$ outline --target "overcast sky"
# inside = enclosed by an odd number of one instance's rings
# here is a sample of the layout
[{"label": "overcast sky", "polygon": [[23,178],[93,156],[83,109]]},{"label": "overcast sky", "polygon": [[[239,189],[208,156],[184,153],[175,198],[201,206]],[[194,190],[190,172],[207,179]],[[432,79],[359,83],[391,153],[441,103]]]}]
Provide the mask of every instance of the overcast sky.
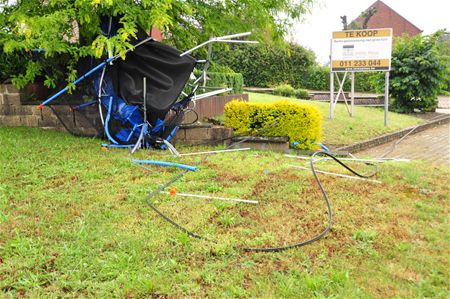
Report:
[{"label": "overcast sky", "polygon": [[[348,24],[377,0],[317,0],[318,2],[312,10],[311,14],[305,17],[305,21],[294,26],[294,30],[290,39],[297,42],[306,47],[311,49],[315,52],[320,63],[327,63],[329,59],[331,32],[343,30],[340,16],[347,15]],[[412,0],[383,0],[383,2],[389,6],[402,16],[422,30],[424,35],[432,33],[440,29],[445,29],[450,30],[450,0],[428,0],[424,1]]]}]

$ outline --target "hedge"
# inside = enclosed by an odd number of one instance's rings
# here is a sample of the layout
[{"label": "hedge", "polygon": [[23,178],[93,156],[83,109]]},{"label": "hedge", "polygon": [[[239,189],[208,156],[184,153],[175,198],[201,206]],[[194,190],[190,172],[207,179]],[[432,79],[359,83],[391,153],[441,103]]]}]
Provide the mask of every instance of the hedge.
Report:
[{"label": "hedge", "polygon": [[[330,72],[328,67],[319,65],[316,61],[314,53],[300,45],[292,44],[287,44],[285,49],[282,49],[264,45],[253,46],[243,45],[233,45],[231,51],[223,51],[215,54],[214,60],[218,64],[243,74],[244,80],[247,86],[258,87],[272,87],[284,84],[288,84],[296,88],[304,88],[314,90],[329,90],[330,86]],[[374,92],[376,89],[376,74],[379,72],[357,72],[356,78],[355,90],[361,92]],[[350,81],[348,80],[345,86],[346,90],[350,90]]]},{"label": "hedge", "polygon": [[272,46],[262,45],[253,46],[236,44],[231,46],[229,51],[215,52],[213,60],[220,65],[228,66],[235,71],[243,74],[244,79],[246,86],[259,87],[271,87],[285,83],[293,86],[297,88],[305,85],[308,70],[315,62],[315,56],[313,52],[299,45],[289,44],[283,49],[277,48]]},{"label": "hedge", "polygon": [[234,100],[225,105],[225,125],[234,129],[236,133],[245,133],[252,134],[278,121],[276,125],[263,132],[260,136],[284,136],[289,137],[290,143],[299,142],[296,147],[303,149],[313,149],[317,147],[316,143],[320,140],[322,127],[322,115],[318,108],[309,104],[298,103],[294,103],[286,101],[281,101],[269,104],[255,103],[251,103]]},{"label": "hedge", "polygon": [[207,80],[207,86],[210,87],[228,87],[233,88],[233,93],[238,94],[242,93],[243,91],[243,78],[242,74],[238,73],[226,73],[212,72],[208,72],[207,75],[209,80]]}]

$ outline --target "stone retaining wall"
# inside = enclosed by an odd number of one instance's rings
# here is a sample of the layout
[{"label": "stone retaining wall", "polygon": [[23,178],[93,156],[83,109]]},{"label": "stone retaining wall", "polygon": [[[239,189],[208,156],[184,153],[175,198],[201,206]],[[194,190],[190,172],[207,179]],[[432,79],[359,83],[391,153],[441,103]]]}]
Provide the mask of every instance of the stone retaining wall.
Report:
[{"label": "stone retaining wall", "polygon": [[197,125],[181,126],[176,135],[174,139],[174,143],[180,142],[186,144],[195,145],[206,144],[210,145],[219,143],[228,142],[233,135],[233,130],[230,128],[208,124],[204,124],[202,125]]},{"label": "stone retaining wall", "polygon": [[[384,104],[384,98],[378,98],[376,95],[372,96],[367,96],[355,95],[354,97],[354,101],[355,105],[372,106],[383,106]],[[330,101],[330,93],[328,92],[313,92],[315,93],[311,93],[311,100],[323,101],[328,102]],[[349,92],[345,92],[345,96],[347,100],[349,104],[351,100],[350,94]],[[344,99],[342,95],[341,94],[338,100],[338,103],[344,103]],[[336,93],[335,97],[338,94]]]},{"label": "stone retaining wall", "polygon": [[289,137],[269,137],[265,136],[263,137],[257,136],[259,137],[250,137],[252,138],[244,137],[234,137],[231,142],[241,142],[236,144],[235,148],[249,148],[259,150],[264,150],[281,151],[285,152],[285,151],[289,150]]},{"label": "stone retaining wall", "polygon": [[[9,126],[22,126],[48,128],[58,130],[67,131],[49,107],[45,107],[41,110],[38,110],[36,105],[22,104],[27,102],[25,94],[10,84],[0,85],[0,125]],[[83,108],[83,113],[73,112],[69,105],[54,105],[53,107],[58,113],[64,123],[73,134],[84,136],[94,136],[98,134],[94,127],[100,127],[100,120],[98,116],[98,109],[96,105]],[[216,126],[207,128],[187,127],[181,128],[177,136],[178,141],[190,143],[201,143],[202,140],[210,141],[216,139],[220,139],[231,136],[232,131],[225,128],[221,129]],[[223,109],[225,104],[234,99],[239,99],[244,101],[248,101],[248,94],[216,96],[198,101],[195,108],[200,120],[206,117],[211,117],[225,113]],[[187,113],[186,122],[193,121],[195,116]]]}]

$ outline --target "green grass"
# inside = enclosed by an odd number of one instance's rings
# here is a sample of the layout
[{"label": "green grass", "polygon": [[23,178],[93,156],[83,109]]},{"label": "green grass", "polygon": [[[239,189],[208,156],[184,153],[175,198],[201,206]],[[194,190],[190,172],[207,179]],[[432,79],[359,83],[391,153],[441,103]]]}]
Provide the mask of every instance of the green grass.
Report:
[{"label": "green grass", "polygon": [[355,117],[350,117],[345,106],[341,104],[336,105],[335,113],[335,117],[332,121],[329,117],[330,112],[330,107],[329,103],[312,101],[298,100],[298,99],[259,93],[249,93],[249,98],[250,102],[263,103],[273,102],[278,100],[285,99],[295,102],[309,103],[319,108],[323,116],[323,143],[329,145],[336,145],[351,144],[355,142],[362,141],[386,133],[413,126],[424,122],[423,120],[412,116],[389,112],[388,117],[388,127],[384,127],[384,108],[366,107],[355,106]]},{"label": "green grass", "polygon": [[[131,156],[124,150],[101,151],[98,139],[76,138],[63,133],[26,128],[0,128],[0,297],[131,297],[290,298],[421,297],[448,298],[448,202],[449,198],[448,169],[435,168],[419,162],[407,164],[388,163],[379,166],[377,178],[384,184],[372,184],[324,176],[320,176],[331,200],[335,217],[333,229],[327,237],[306,247],[279,253],[243,253],[234,246],[264,246],[293,243],[313,236],[323,228],[326,221],[325,206],[310,172],[287,168],[288,164],[301,163],[274,152],[238,152],[212,156],[202,162],[198,172],[190,173],[175,185],[178,191],[229,197],[239,197],[259,200],[259,205],[213,202],[160,195],[155,199],[159,208],[185,226],[218,242],[214,243],[190,238],[161,219],[143,203],[146,194],[176,174],[179,170],[155,167],[145,170],[130,163]],[[132,158],[157,159],[192,164],[201,161],[199,157],[173,158],[163,151],[140,151]],[[332,164],[323,162],[316,168],[345,172]],[[205,149],[180,147],[182,152]],[[355,165],[360,171],[369,172],[367,166]]]}]

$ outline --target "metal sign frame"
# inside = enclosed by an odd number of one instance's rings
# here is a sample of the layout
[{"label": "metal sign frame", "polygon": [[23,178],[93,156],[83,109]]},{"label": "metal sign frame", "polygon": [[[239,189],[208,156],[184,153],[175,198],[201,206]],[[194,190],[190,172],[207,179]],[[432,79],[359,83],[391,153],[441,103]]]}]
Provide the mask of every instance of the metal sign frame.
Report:
[{"label": "metal sign frame", "polygon": [[[334,118],[335,105],[342,94],[348,113],[352,118],[354,115],[354,102],[355,72],[362,71],[385,71],[385,77],[384,125],[388,126],[389,92],[389,74],[391,63],[392,41],[392,28],[385,28],[381,29],[351,30],[337,32],[333,32],[333,37],[330,42],[330,119]],[[344,90],[344,84],[349,76],[351,81],[350,102],[350,109]],[[342,45],[342,52],[338,60],[333,59],[333,46],[338,42]],[[335,77],[338,84],[338,90],[337,95],[335,95]],[[344,73],[342,82],[338,74],[342,72]],[[356,48],[356,52],[352,51]],[[376,49],[380,50],[377,53]],[[347,75],[350,71],[350,76]]]}]

